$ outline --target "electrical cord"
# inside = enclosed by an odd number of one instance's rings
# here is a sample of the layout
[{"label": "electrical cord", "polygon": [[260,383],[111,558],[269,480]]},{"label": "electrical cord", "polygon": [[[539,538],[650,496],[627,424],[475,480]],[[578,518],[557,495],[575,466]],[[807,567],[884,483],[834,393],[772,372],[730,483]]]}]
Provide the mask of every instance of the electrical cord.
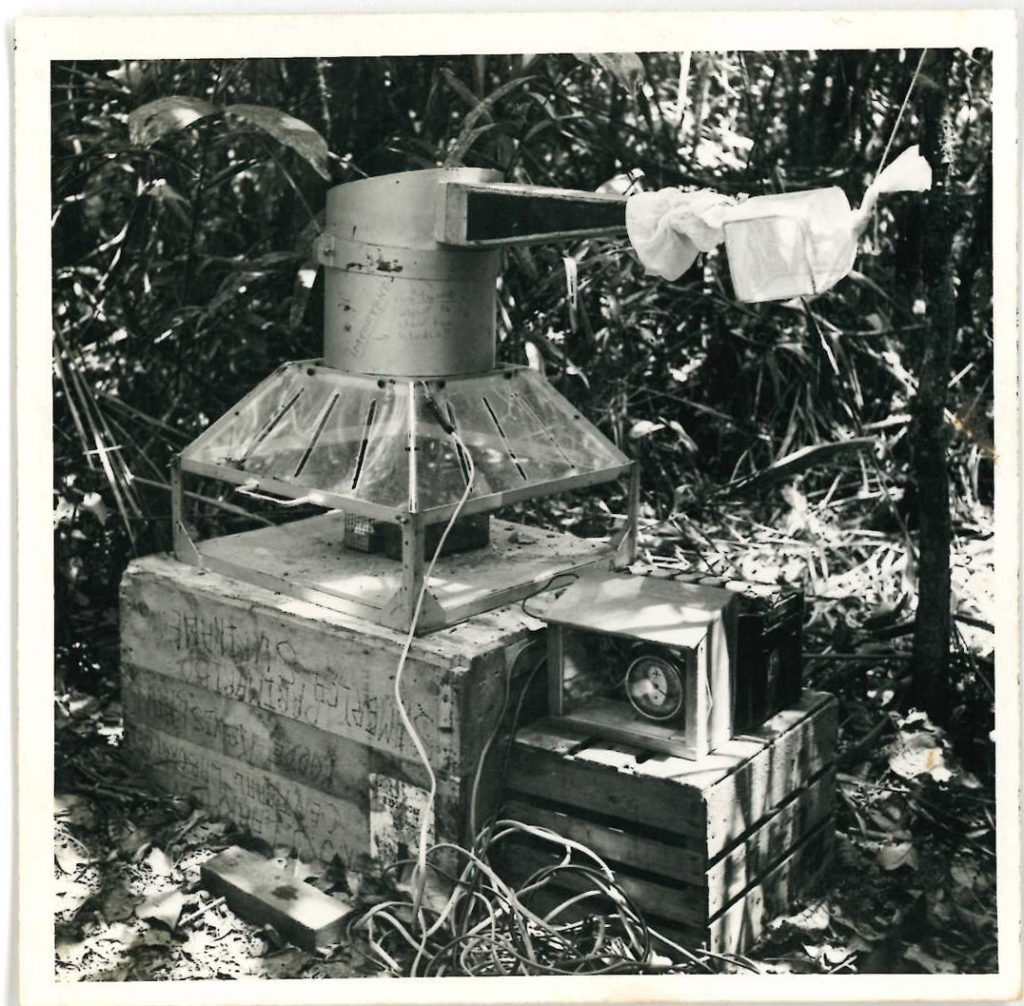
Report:
[{"label": "electrical cord", "polygon": [[554,589],[552,586],[556,580],[566,577],[571,578],[570,582],[580,579],[580,574],[572,571],[568,571],[555,574],[541,586],[523,598],[520,603],[521,610],[529,617],[538,618],[542,617],[529,611],[526,606],[526,602],[549,589]]},{"label": "electrical cord", "polygon": [[469,813],[470,835],[477,836],[477,805],[480,783],[486,761],[493,743],[499,732],[508,707],[514,668],[514,664],[505,668],[504,679],[504,688],[501,708],[481,750],[477,763],[472,782],[469,806]]},{"label": "electrical cord", "polygon": [[[520,661],[532,648],[528,642],[505,672],[505,683],[502,706],[482,749],[475,769],[470,798],[469,811],[470,834],[474,836],[478,835],[478,796],[480,783],[486,760],[504,722],[508,707],[513,679]],[[546,664],[547,655],[545,650],[537,659],[528,674],[519,695],[514,715],[510,724],[508,733],[509,739],[501,777],[503,784],[507,762],[507,757],[518,723],[524,700],[540,667]]]},{"label": "electrical cord", "polygon": [[[439,540],[423,577],[416,601],[410,626],[401,651],[394,679],[394,694],[401,722],[412,741],[418,755],[427,772],[430,784],[427,805],[421,817],[417,864],[413,871],[414,905],[414,915],[418,915],[426,880],[426,853],[429,837],[429,826],[436,800],[437,780],[424,745],[409,716],[401,696],[401,680],[411,647],[415,637],[427,589],[437,561],[441,554],[447,539],[474,487],[475,467],[472,457],[456,428],[452,426],[446,430],[455,442],[467,465],[466,486]],[[425,382],[421,382],[426,390],[427,403],[433,403]],[[434,403],[434,412],[441,414]]]},{"label": "electrical cord", "polygon": [[[395,671],[394,694],[400,719],[429,778],[428,802],[421,816],[416,856],[387,865],[382,878],[411,864],[411,900],[395,898],[381,901],[347,919],[344,931],[347,940],[369,964],[395,975],[461,975],[669,973],[703,961],[651,929],[603,859],[586,846],[547,829],[507,819],[489,821],[478,834],[476,829],[480,783],[486,762],[509,708],[515,664],[506,668],[501,711],[482,748],[470,792],[471,849],[448,842],[429,844],[429,831],[437,796],[437,776],[402,699],[401,682],[435,564],[473,489],[476,472],[472,457],[454,425],[448,424],[427,391],[427,403],[465,461],[466,486],[440,538],[426,570]],[[495,845],[518,835],[562,849],[561,860],[535,871],[516,887],[504,880],[489,862]],[[560,873],[568,872],[590,885],[589,890],[571,894],[543,915],[529,904]],[[507,774],[512,743],[526,696],[547,658],[542,653],[529,672],[516,702],[501,772],[502,788]],[[426,885],[430,873],[450,886],[440,908],[425,904]],[[558,919],[590,898],[608,906],[608,911],[568,921]],[[666,964],[652,953],[653,940],[661,941],[687,960],[686,965]],[[464,862],[457,875],[433,861],[442,853]],[[534,594],[544,591],[568,573],[554,576]],[[357,946],[356,932],[364,935],[367,950]]]},{"label": "electrical cord", "polygon": [[[447,975],[668,973],[695,966],[711,971],[706,958],[724,955],[693,954],[650,927],[603,859],[585,846],[543,828],[504,818],[483,831],[471,851],[451,843],[438,843],[427,851],[428,869],[441,871],[430,861],[446,849],[466,862],[441,909],[424,908],[414,913],[408,901],[395,900],[372,906],[347,929],[350,935],[357,929],[365,932],[369,952],[362,955],[393,975]],[[506,882],[487,861],[496,843],[519,836],[554,845],[563,852],[560,861],[542,866],[516,885]],[[591,889],[570,895],[542,915],[530,906],[535,896],[568,871]],[[592,898],[606,906],[605,912],[592,911],[583,918],[561,921],[561,916]],[[667,946],[681,959],[681,963],[668,963],[653,952],[655,943]]]}]

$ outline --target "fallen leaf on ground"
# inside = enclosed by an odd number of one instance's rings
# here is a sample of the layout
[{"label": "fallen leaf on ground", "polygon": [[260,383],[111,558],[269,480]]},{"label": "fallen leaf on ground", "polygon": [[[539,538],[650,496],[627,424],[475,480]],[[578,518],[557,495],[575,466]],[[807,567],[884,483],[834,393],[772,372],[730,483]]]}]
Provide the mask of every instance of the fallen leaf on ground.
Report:
[{"label": "fallen leaf on ground", "polygon": [[904,958],[918,964],[928,972],[934,974],[951,974],[956,973],[957,969],[955,965],[946,961],[936,958],[917,945],[911,944],[904,951]]},{"label": "fallen leaf on ground", "polygon": [[172,873],[174,869],[173,863],[169,856],[161,849],[154,846],[142,862],[156,877],[163,878],[169,877]]},{"label": "fallen leaf on ground", "polygon": [[265,974],[271,978],[286,978],[295,977],[311,960],[309,953],[289,947],[264,957]]},{"label": "fallen leaf on ground", "polygon": [[58,941],[56,948],[56,957],[60,963],[68,965],[76,965],[80,963],[88,949],[88,940],[64,940]]},{"label": "fallen leaf on ground", "polygon": [[845,915],[834,912],[834,919],[841,925],[855,934],[859,938],[867,943],[873,943],[882,939],[884,935],[883,931],[872,926],[862,919],[854,920]]},{"label": "fallen leaf on ground", "polygon": [[68,703],[68,709],[72,717],[76,719],[82,719],[87,717],[99,709],[99,701],[95,696],[89,695],[71,698]]},{"label": "fallen leaf on ground", "polygon": [[347,978],[356,976],[352,964],[346,961],[333,961],[329,962],[318,962],[311,967],[306,976],[311,978],[334,979]]},{"label": "fallen leaf on ground", "polygon": [[120,839],[117,844],[117,851],[126,858],[135,859],[151,843],[151,836],[148,828],[138,827],[131,827]]},{"label": "fallen leaf on ground", "polygon": [[163,929],[157,929],[149,928],[141,936],[141,943],[145,946],[149,947],[158,946],[173,946],[174,940],[170,932]]},{"label": "fallen leaf on ground", "polygon": [[828,928],[830,921],[829,905],[825,902],[819,902],[794,915],[781,917],[775,921],[779,925],[787,924],[804,932],[821,932]]},{"label": "fallen leaf on ground", "polygon": [[955,862],[950,868],[950,874],[956,885],[970,889],[974,887],[980,872],[977,866],[968,860]]},{"label": "fallen leaf on ground", "polygon": [[137,910],[138,917],[152,924],[159,924],[172,932],[176,927],[187,899],[178,888],[172,890],[153,895],[140,904]]},{"label": "fallen leaf on ground", "polygon": [[121,946],[129,943],[133,935],[134,931],[133,927],[128,925],[123,922],[118,922],[108,926],[103,930],[97,933],[94,937],[98,942],[112,942]]},{"label": "fallen leaf on ground", "polygon": [[903,866],[907,866],[916,869],[918,864],[918,854],[912,842],[907,841],[884,846],[878,852],[878,862],[886,871],[893,871]]},{"label": "fallen leaf on ground", "polygon": [[96,824],[96,813],[91,801],[77,794],[66,794],[55,797],[56,817],[62,821],[90,831]]},{"label": "fallen leaf on ground", "polygon": [[259,930],[259,934],[265,942],[267,948],[263,953],[264,956],[284,947],[286,942],[274,926],[269,923],[265,923]]},{"label": "fallen leaf on ground", "polygon": [[976,912],[966,908],[956,903],[954,907],[956,913],[960,919],[976,932],[980,932],[993,924],[995,920],[993,915],[986,913]]},{"label": "fallen leaf on ground", "polygon": [[115,887],[109,891],[103,900],[101,911],[106,922],[111,923],[121,921],[131,917],[134,911],[134,900],[129,892],[120,887]]},{"label": "fallen leaf on ground", "polygon": [[938,891],[927,901],[926,916],[930,924],[937,927],[946,927],[952,918],[952,911],[949,903],[942,891]]},{"label": "fallen leaf on ground", "polygon": [[802,944],[804,950],[812,960],[819,961],[830,967],[838,966],[852,956],[852,951],[848,946],[826,943],[819,945]]},{"label": "fallen leaf on ground", "polygon": [[70,844],[56,844],[54,848],[54,861],[59,871],[64,875],[75,876],[81,868],[89,864],[91,860],[83,855],[76,847]]},{"label": "fallen leaf on ground", "polygon": [[946,765],[943,749],[934,733],[927,731],[911,734],[901,733],[895,742],[889,747],[889,767],[899,776],[906,779],[913,779],[922,774],[929,775],[938,782],[948,781],[952,774]]}]

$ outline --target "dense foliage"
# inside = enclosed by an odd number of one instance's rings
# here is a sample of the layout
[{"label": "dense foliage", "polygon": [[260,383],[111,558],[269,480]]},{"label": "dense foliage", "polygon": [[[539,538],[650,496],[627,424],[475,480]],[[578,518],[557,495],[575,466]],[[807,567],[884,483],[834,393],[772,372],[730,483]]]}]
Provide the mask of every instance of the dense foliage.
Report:
[{"label": "dense foliage", "polygon": [[[957,54],[949,81],[930,79],[926,60],[895,135],[893,131],[920,54],[900,51],[691,54],[680,91],[680,59],[674,53],[582,60],[574,56],[210,61],[55,65],[53,72],[53,231],[57,417],[55,488],[62,514],[58,575],[65,615],[113,588],[127,555],[167,546],[167,484],[168,457],[283,360],[316,356],[319,350],[317,286],[310,291],[309,251],[327,186],[313,152],[289,148],[253,121],[231,113],[174,121],[130,136],[127,116],[148,102],[168,96],[283,111],[317,129],[327,141],[330,183],[449,161],[499,168],[511,179],[592,189],[627,171],[642,170],[647,188],[676,184],[752,194],[837,184],[857,203],[892,140],[891,156],[919,138],[916,106],[927,89],[949,87],[956,96],[965,222],[956,244],[958,330],[950,377],[955,379],[953,474],[963,517],[977,501],[991,504],[991,261],[990,68],[987,53]],[[623,243],[593,242],[567,250],[579,261],[579,307],[568,306],[560,247],[516,250],[502,288],[500,321],[505,359],[523,361],[527,342],[536,347],[556,385],[644,462],[645,502],[659,521],[679,510],[693,517],[732,480],[757,471],[798,448],[867,433],[881,437],[880,460],[822,465],[806,475],[802,493],[879,500],[872,522],[883,530],[914,522],[913,487],[907,480],[906,416],[928,320],[919,282],[924,201],[905,195],[883,201],[853,276],[835,293],[811,301],[751,306],[733,300],[723,256],[716,253],[676,284],[648,279]]]},{"label": "dense foliage", "polygon": [[[855,206],[882,164],[921,139],[930,99],[943,95],[957,164],[947,197],[957,209],[944,275],[955,285],[944,438],[952,491],[955,547],[968,566],[990,532],[992,497],[991,54],[879,50],[642,54],[54,63],[52,73],[52,133],[55,507],[58,679],[75,693],[115,693],[116,586],[129,558],[170,546],[168,468],[171,457],[282,361],[319,356],[321,307],[311,252],[328,186],[361,177],[446,163],[498,168],[511,180],[583,189],[679,186],[750,195],[840,185]],[[647,277],[624,239],[512,250],[499,293],[500,355],[509,361],[542,363],[551,381],[643,466],[644,549],[656,555],[764,579],[800,582],[813,597],[811,677],[842,693],[863,755],[898,708],[907,709],[906,626],[916,598],[918,502],[913,474],[911,409],[935,321],[929,297],[930,198],[900,195],[884,198],[864,238],[854,273],[830,293],[806,300],[750,306],[734,299],[724,253],[710,253],[676,284]],[[954,562],[954,602],[966,616],[954,634],[952,724],[964,758],[978,773],[991,770],[991,629],[979,589]],[[580,500],[533,516],[587,530],[595,504]],[[567,297],[564,255],[576,261],[580,289],[575,305]],[[981,631],[980,645],[960,632]]]}]

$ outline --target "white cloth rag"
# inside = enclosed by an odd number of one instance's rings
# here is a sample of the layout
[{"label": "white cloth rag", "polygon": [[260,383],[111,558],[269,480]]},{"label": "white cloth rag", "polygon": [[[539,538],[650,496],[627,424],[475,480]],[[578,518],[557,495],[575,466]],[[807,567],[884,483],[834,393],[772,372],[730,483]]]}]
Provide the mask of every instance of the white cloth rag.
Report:
[{"label": "white cloth rag", "polygon": [[[724,224],[753,216],[754,202],[774,197],[758,197],[745,209],[742,201],[705,189],[686,193],[671,188],[634,194],[626,202],[626,227],[630,242],[647,273],[675,281],[690,268],[700,252],[708,252],[725,240]],[[831,245],[848,241],[855,243],[864,229],[881,194],[902,191],[925,191],[931,188],[932,174],[930,166],[916,145],[907,149],[879,174],[865,194],[860,208],[825,220],[808,221],[809,227]],[[846,273],[852,267],[852,248]]]},{"label": "white cloth rag", "polygon": [[723,224],[725,211],[737,201],[707,189],[686,193],[673,188],[651,192],[637,193],[626,201],[626,227],[630,242],[648,273],[670,280],[676,280],[689,269],[700,252],[708,252],[724,240]]}]

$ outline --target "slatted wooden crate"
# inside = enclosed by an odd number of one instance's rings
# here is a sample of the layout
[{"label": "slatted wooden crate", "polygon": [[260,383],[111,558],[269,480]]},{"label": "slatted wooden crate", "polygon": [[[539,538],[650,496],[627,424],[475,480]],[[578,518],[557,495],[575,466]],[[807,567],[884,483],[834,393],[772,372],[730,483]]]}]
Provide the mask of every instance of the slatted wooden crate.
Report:
[{"label": "slatted wooden crate", "polygon": [[[415,844],[429,780],[400,721],[392,691],[403,634],[156,555],[131,564],[122,582],[122,678],[127,740],[142,770],[169,791],[188,795],[272,844],[294,847],[303,855],[354,863],[362,853],[387,860]],[[415,641],[401,681],[403,698],[439,777],[433,828],[434,839],[467,843],[469,789],[481,750],[502,708],[507,674],[524,675],[543,652],[538,623],[513,606],[483,614]],[[481,813],[494,808],[500,765],[495,757],[481,788]]]},{"label": "slatted wooden crate", "polygon": [[[513,747],[504,816],[553,829],[592,848],[614,868],[618,881],[656,927],[665,928],[691,946],[705,945],[717,952],[740,952],[759,937],[767,921],[790,905],[800,889],[807,889],[827,867],[832,856],[835,780],[833,763],[837,726],[837,702],[828,694],[805,691],[796,707],[781,712],[756,731],[733,739],[701,762],[647,753],[627,745],[600,741],[551,719],[520,729]],[[501,867],[518,880],[551,860],[543,847],[516,840],[499,849]],[[555,880],[569,892],[581,889],[571,873],[559,873]]]}]

